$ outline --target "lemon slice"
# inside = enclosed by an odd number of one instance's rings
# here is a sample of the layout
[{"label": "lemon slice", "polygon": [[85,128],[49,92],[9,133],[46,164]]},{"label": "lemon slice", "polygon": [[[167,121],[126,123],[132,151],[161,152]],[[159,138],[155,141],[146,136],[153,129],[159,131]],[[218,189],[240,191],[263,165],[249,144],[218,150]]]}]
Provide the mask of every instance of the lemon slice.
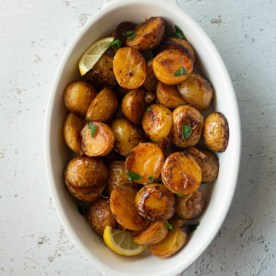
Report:
[{"label": "lemon slice", "polygon": [[113,251],[121,255],[126,256],[133,256],[137,255],[141,253],[145,250],[145,246],[139,245],[134,242],[129,231],[124,231],[116,229],[114,229],[110,226],[106,226],[104,232],[103,236],[105,244]]},{"label": "lemon slice", "polygon": [[108,46],[114,39],[114,37],[106,37],[93,43],[84,53],[81,57],[79,63],[79,69],[81,76],[85,75],[89,70],[91,70],[96,63],[108,48]]}]

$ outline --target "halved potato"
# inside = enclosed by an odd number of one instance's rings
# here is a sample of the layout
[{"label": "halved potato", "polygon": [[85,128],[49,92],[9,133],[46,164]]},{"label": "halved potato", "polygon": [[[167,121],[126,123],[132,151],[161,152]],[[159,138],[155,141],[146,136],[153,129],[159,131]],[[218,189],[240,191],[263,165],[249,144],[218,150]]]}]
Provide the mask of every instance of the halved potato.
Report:
[{"label": "halved potato", "polygon": [[145,80],[143,84],[143,87],[148,91],[156,91],[156,88],[158,81],[154,73],[153,68],[153,59],[150,59],[147,63],[147,75]]},{"label": "halved potato", "polygon": [[136,24],[132,22],[124,21],[126,22],[120,22],[122,23],[118,24],[114,31],[112,32],[112,36],[120,40],[124,46],[127,39],[126,31],[127,32],[132,31],[136,26]]}]

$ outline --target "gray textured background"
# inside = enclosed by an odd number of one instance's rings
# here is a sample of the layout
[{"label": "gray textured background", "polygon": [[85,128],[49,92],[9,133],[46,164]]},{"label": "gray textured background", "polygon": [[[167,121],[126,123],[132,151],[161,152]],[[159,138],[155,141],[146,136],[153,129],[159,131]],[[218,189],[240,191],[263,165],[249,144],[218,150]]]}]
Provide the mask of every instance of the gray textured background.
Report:
[{"label": "gray textured background", "polygon": [[[43,150],[43,129],[45,110],[51,83],[58,64],[66,49],[76,34],[97,11],[102,6],[102,1],[81,0],[75,1],[12,0],[1,1],[0,18],[0,98],[0,207],[0,275],[101,275],[98,271],[80,254],[66,234],[57,217],[49,192],[46,180]],[[205,30],[217,46],[228,68],[236,90],[242,119],[243,145],[240,175],[234,201],[223,226],[217,237],[205,252],[183,275],[276,275],[276,232],[275,228],[276,200],[276,113],[276,2],[265,0],[179,0],[180,7],[192,16]]]}]

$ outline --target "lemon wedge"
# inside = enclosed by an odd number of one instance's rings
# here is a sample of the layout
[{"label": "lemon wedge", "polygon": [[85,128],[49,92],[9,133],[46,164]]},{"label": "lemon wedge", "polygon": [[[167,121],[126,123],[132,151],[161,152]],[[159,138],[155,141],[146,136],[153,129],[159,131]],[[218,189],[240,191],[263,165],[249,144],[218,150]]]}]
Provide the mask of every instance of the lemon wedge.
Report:
[{"label": "lemon wedge", "polygon": [[79,69],[81,76],[85,75],[88,71],[92,69],[93,67],[108,48],[108,46],[114,39],[114,37],[108,37],[101,39],[92,44],[84,53],[81,57],[79,61]]},{"label": "lemon wedge", "polygon": [[116,229],[114,229],[110,226],[106,226],[104,231],[103,238],[105,243],[110,249],[118,254],[125,256],[133,256],[137,255],[141,253],[145,250],[145,246],[139,245],[134,242],[129,231],[124,231]]}]

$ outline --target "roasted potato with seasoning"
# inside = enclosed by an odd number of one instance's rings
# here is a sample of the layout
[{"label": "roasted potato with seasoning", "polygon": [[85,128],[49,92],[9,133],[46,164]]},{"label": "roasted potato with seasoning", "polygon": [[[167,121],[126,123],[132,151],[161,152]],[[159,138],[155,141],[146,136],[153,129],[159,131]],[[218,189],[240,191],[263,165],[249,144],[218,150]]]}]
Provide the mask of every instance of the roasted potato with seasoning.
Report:
[{"label": "roasted potato with seasoning", "polygon": [[176,108],[173,112],[173,117],[172,132],[171,130],[172,136],[172,140],[175,145],[179,147],[184,148],[196,145],[199,141],[201,136],[203,125],[203,117],[199,111],[189,105],[184,105]]},{"label": "roasted potato with seasoning", "polygon": [[204,208],[205,203],[204,196],[199,190],[195,190],[195,191],[187,195],[184,195],[180,197],[180,194],[176,199],[176,215],[183,219],[191,219],[199,217],[202,213]]},{"label": "roasted potato with seasoning", "polygon": [[156,98],[156,93],[152,91],[147,90],[145,93],[145,100],[146,104],[150,104],[154,102]]},{"label": "roasted potato with seasoning", "polygon": [[113,132],[110,127],[106,124],[101,122],[88,122],[82,130],[81,133],[81,143],[82,151],[83,151],[85,155],[92,157],[99,156],[104,156],[106,155],[113,149],[115,141],[115,136]]},{"label": "roasted potato with seasoning", "polygon": [[186,151],[184,152],[176,152],[171,154],[166,160],[162,169],[162,181],[164,184],[172,193],[186,195],[196,190],[199,186],[202,180],[202,175],[200,166],[192,156]]},{"label": "roasted potato with seasoning", "polygon": [[116,220],[123,228],[134,231],[143,231],[149,225],[149,221],[142,217],[138,212],[135,207],[134,203],[135,197],[137,192],[136,189],[130,186],[122,186],[118,187],[111,192],[110,199],[110,207],[113,214]]},{"label": "roasted potato with seasoning", "polygon": [[122,111],[126,118],[130,121],[135,124],[140,124],[142,120],[143,114],[146,106],[145,97],[145,92],[143,88],[140,88],[132,90],[127,94],[125,95],[122,101]]},{"label": "roasted potato with seasoning", "polygon": [[152,221],[161,220],[165,220],[169,219],[173,216],[175,209],[175,198],[173,194],[162,184],[152,183],[154,184],[148,184],[141,188],[137,194],[135,200],[135,205],[140,215]]},{"label": "roasted potato with seasoning", "polygon": [[112,32],[112,36],[120,40],[125,46],[125,43],[128,37],[128,35],[127,37],[128,32],[134,31],[133,30],[136,26],[136,24],[131,22],[126,21],[124,22],[120,22],[122,23],[118,24],[114,31]]},{"label": "roasted potato with seasoning", "polygon": [[118,108],[119,107],[119,103],[116,95],[112,90],[108,88],[104,88],[95,98],[90,105],[87,111],[86,116],[86,120],[89,121],[98,121],[102,122],[107,121],[111,119]]},{"label": "roasted potato with seasoning", "polygon": [[116,80],[121,87],[129,89],[134,89],[138,88],[143,85],[144,81],[145,81],[147,72],[146,63],[145,59],[139,51],[133,48],[128,47],[124,47],[119,49],[116,53],[114,57],[113,64],[113,68]]},{"label": "roasted potato with seasoning", "polygon": [[180,50],[176,49],[168,49],[170,50],[165,50],[159,53],[153,60],[153,67],[154,73],[157,79],[162,82],[169,85],[175,85],[184,81],[189,75],[193,69],[193,63],[191,59],[185,53]]},{"label": "roasted potato with seasoning", "polygon": [[171,130],[172,122],[172,112],[166,107],[160,104],[153,104],[148,107],[144,113],[143,119],[142,122],[143,129],[146,134],[150,139],[154,141],[158,141],[168,136]]},{"label": "roasted potato with seasoning", "polygon": [[133,239],[137,244],[146,245],[150,245],[155,244],[160,242],[166,237],[168,233],[168,229],[166,225],[167,221],[155,221],[157,222],[152,222],[149,227],[145,229],[145,230],[134,235]]},{"label": "roasted potato with seasoning", "polygon": [[159,45],[162,40],[164,36],[165,30],[165,22],[163,18],[159,17],[151,17],[143,23],[135,27],[133,31],[133,36],[135,37],[126,40],[126,45],[130,47],[134,48],[138,50],[143,51],[152,49],[158,45]]},{"label": "roasted potato with seasoning", "polygon": [[143,84],[143,87],[148,91],[156,91],[156,88],[158,81],[154,73],[153,68],[153,59],[150,59],[147,63],[147,75],[145,80]]},{"label": "roasted potato with seasoning", "polygon": [[88,108],[90,104],[96,96],[97,92],[93,86],[86,82],[82,81],[73,81],[67,85],[64,91],[64,100],[66,108],[71,112],[72,112],[80,116],[85,116]]},{"label": "roasted potato with seasoning", "polygon": [[218,112],[214,112],[207,117],[204,123],[203,130],[203,136],[205,144],[212,150],[217,152],[221,152],[225,151],[228,145],[229,137],[229,129],[228,122],[226,118],[222,113]]},{"label": "roasted potato with seasoning", "polygon": [[97,233],[102,236],[104,231],[105,227],[108,226],[115,228],[116,226],[116,221],[114,216],[111,211],[109,203],[110,202],[106,199],[101,198],[92,203],[88,211],[87,215],[88,221],[92,229]]},{"label": "roasted potato with seasoning", "polygon": [[124,156],[128,156],[133,149],[135,147],[140,143],[144,141],[140,130],[126,119],[122,118],[121,118],[114,120],[111,125],[111,127],[115,135],[115,151]]},{"label": "roasted potato with seasoning", "polygon": [[69,113],[66,118],[63,129],[63,133],[65,142],[69,148],[73,151],[77,153],[81,153],[81,142],[80,133],[85,123],[84,122],[82,118],[80,118],[73,113]]},{"label": "roasted potato with seasoning", "polygon": [[151,143],[141,143],[135,147],[127,158],[125,164],[126,169],[128,173],[129,178],[131,178],[135,183],[142,184],[148,184],[159,178],[164,162],[164,155],[159,147]]},{"label": "roasted potato with seasoning", "polygon": [[185,101],[177,89],[177,87],[175,86],[165,84],[161,82],[158,82],[156,90],[156,95],[158,102],[164,105],[169,108],[175,108],[182,105],[185,105],[186,103]]},{"label": "roasted potato with seasoning", "polygon": [[211,103],[213,96],[214,91],[210,83],[210,82],[205,79],[200,75],[199,74],[191,73],[190,76],[181,83],[177,85],[177,88],[183,98],[187,103],[200,110],[203,110],[208,109]]}]

